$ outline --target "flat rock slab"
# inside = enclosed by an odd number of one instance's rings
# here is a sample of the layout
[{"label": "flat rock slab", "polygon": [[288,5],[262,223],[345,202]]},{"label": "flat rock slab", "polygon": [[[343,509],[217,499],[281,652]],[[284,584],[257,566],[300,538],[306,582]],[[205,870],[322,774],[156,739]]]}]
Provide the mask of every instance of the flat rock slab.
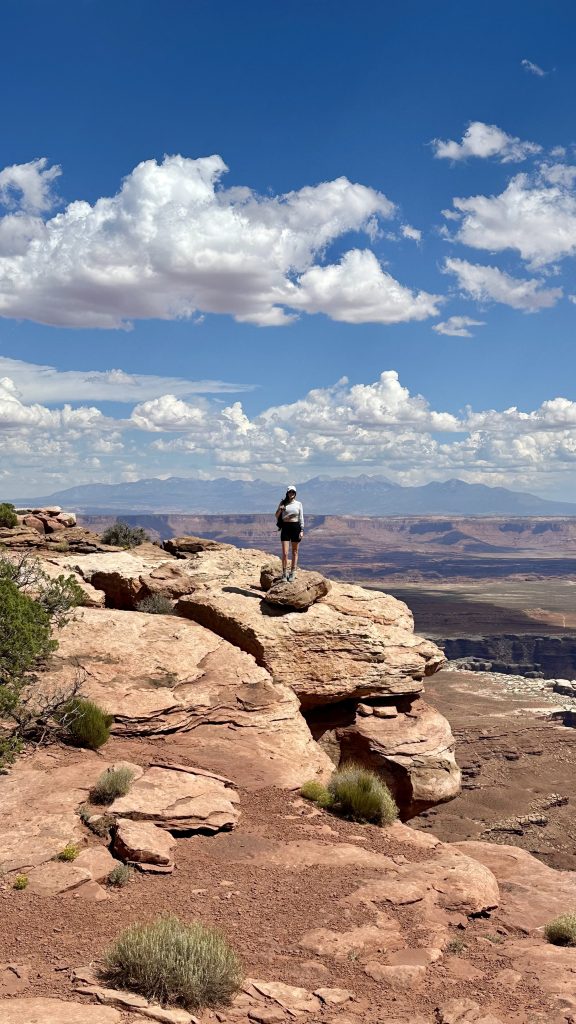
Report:
[{"label": "flat rock slab", "polygon": [[24,762],[17,763],[2,780],[0,786],[0,869],[7,871],[24,870],[44,863],[59,853],[68,842],[80,839],[83,833],[77,809],[87,798],[89,791],[107,766],[100,756],[84,750],[75,764],[54,768],[40,754]]},{"label": "flat rock slab", "polygon": [[501,885],[501,906],[500,917],[505,926],[528,932],[542,927],[554,917],[566,912],[567,908],[576,908],[576,871],[555,870],[519,847],[474,841],[465,841],[454,845],[464,853],[489,868]]},{"label": "flat rock slab", "polygon": [[142,777],[134,782],[128,794],[115,800],[108,808],[109,813],[119,818],[130,818],[137,821],[149,821],[165,829],[181,832],[215,832],[232,829],[237,823],[239,816],[239,797],[236,791],[215,778],[205,774],[195,775],[190,771],[183,771],[160,767],[150,767]]},{"label": "flat rock slab", "polygon": [[93,1005],[77,1002],[68,1002],[51,998],[15,998],[0,1000],[0,1021],[4,1024],[121,1024],[123,1017],[117,1009],[107,1006]]},{"label": "flat rock slab", "polygon": [[74,867],[87,870],[91,874],[91,879],[95,882],[101,882],[105,881],[112,870],[119,865],[119,861],[114,858],[106,847],[102,846],[95,846],[83,849],[73,863]]},{"label": "flat rock slab", "polygon": [[177,843],[168,832],[150,822],[125,819],[118,819],[113,843],[115,851],[122,860],[145,864],[162,865],[173,868],[173,851]]},{"label": "flat rock slab", "polygon": [[45,896],[50,896],[76,889],[88,882],[92,882],[92,875],[86,868],[78,867],[74,863],[53,861],[41,865],[33,869],[28,876],[29,880],[27,888],[27,892]]}]

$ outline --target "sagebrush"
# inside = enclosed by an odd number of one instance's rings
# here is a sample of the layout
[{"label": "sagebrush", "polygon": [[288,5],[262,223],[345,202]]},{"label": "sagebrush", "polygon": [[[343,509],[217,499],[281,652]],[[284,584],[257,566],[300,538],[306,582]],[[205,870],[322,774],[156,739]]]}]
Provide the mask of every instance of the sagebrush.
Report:
[{"label": "sagebrush", "polygon": [[134,771],[129,768],[124,766],[110,768],[101,775],[90,792],[90,798],[93,803],[102,805],[112,803],[116,798],[126,795],[134,778]]},{"label": "sagebrush", "polygon": [[114,524],[106,529],[101,536],[102,543],[118,547],[131,548],[150,540],[149,536],[143,528],[138,526],[134,527],[121,520],[117,520]]},{"label": "sagebrush", "polygon": [[576,946],[576,912],[568,912],[557,917],[546,925],[544,931],[546,939],[553,944],[563,946]]},{"label": "sagebrush", "polygon": [[70,841],[57,855],[56,858],[58,861],[69,862],[73,861],[79,856],[80,848],[78,844]]},{"label": "sagebrush", "polygon": [[150,614],[173,614],[174,608],[173,602],[163,594],[150,594],[137,604],[137,611]]},{"label": "sagebrush", "polygon": [[112,887],[121,888],[125,887],[132,879],[134,872],[128,865],[118,864],[109,874],[107,878],[107,884]]},{"label": "sagebrush", "polygon": [[105,971],[108,979],[113,985],[138,993],[163,1004],[175,1003],[192,1010],[227,1003],[237,991],[242,981],[242,970],[239,958],[223,936],[216,930],[205,926],[198,922],[187,923],[172,914],[145,924],[134,924],[126,929],[107,952],[105,958]]}]

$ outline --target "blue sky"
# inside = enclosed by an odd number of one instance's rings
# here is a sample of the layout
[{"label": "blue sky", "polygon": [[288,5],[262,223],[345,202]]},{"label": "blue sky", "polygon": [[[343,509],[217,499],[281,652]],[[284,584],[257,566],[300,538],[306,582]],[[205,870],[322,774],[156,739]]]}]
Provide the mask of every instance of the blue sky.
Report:
[{"label": "blue sky", "polygon": [[576,500],[576,423],[575,354],[576,152],[571,99],[576,91],[576,13],[571,2],[486,4],[475,9],[458,3],[294,2],[290,3],[129,0],[10,0],[3,6],[2,127],[0,142],[0,461],[0,480],[5,494],[46,493],[74,483],[175,475],[286,478],[379,471],[403,484],[456,477]]}]

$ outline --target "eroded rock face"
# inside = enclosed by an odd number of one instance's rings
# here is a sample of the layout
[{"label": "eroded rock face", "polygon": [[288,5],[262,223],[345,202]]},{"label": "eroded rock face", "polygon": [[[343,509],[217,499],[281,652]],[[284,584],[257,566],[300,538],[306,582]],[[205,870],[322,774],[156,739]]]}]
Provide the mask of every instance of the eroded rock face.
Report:
[{"label": "eroded rock face", "polygon": [[[269,558],[259,551],[209,550],[190,557],[188,564],[195,590],[181,599],[176,606],[178,614],[199,622],[249,653],[270,671],[276,680],[292,687],[305,707],[371,695],[414,694],[421,690],[423,677],[436,669],[443,661],[442,653],[432,643],[414,635],[406,620],[404,607],[398,602],[397,624],[386,626],[370,617],[366,601],[361,602],[357,593],[361,588],[345,588],[345,593],[338,594],[339,584],[332,584],[329,594],[311,606],[305,614],[269,612],[258,583],[263,560],[269,563]],[[332,603],[335,599],[347,607],[341,611]],[[362,614],[356,614],[355,604],[362,604]],[[390,610],[392,597],[385,602]]]},{"label": "eroded rock face", "polygon": [[[259,680],[257,702],[261,702],[272,675],[275,689],[295,692],[304,710],[365,699],[383,705],[373,710],[374,722],[344,735],[346,754],[367,761],[387,778],[406,818],[437,802],[451,799],[459,790],[459,774],[454,761],[452,736],[446,720],[415,699],[422,689],[424,677],[440,666],[444,657],[434,644],[414,635],[412,617],[406,606],[388,595],[347,584],[329,583],[318,574],[299,571],[294,584],[273,584],[282,564],[261,552],[190,538],[178,538],[167,547],[179,557],[166,560],[166,554],[151,546],[84,559],[77,566],[87,582],[105,590],[107,604],[133,609],[149,593],[162,593],[176,600],[177,616],[192,620],[228,643],[222,663],[230,659],[232,647],[241,650],[269,674]],[[104,706],[117,717],[117,729],[146,732],[197,727],[198,714],[186,701],[192,695],[184,689],[185,677],[163,687],[161,667],[149,672],[145,694],[141,682],[123,680],[120,670],[112,681],[116,696]],[[141,662],[151,661],[146,652],[158,623],[144,627],[140,640],[135,642],[135,625],[126,626]],[[106,694],[96,692],[102,671],[97,664],[90,676],[91,695],[101,703]],[[164,643],[161,665],[173,676],[175,655]],[[180,648],[183,632],[173,619]],[[235,694],[232,702],[236,710],[241,703]],[[384,707],[400,700],[403,706]],[[320,770],[329,769],[326,757]]]},{"label": "eroded rock face", "polygon": [[353,725],[337,731],[343,761],[352,760],[369,766],[383,776],[402,811],[402,817],[406,819],[412,817],[433,805],[453,799],[460,791],[461,777],[454,755],[455,743],[448,721],[420,698],[411,703],[408,711],[384,716],[377,714],[379,708],[362,705]]},{"label": "eroded rock face", "polygon": [[299,703],[291,688],[273,682],[268,672],[256,664],[253,658],[197,624],[177,617],[85,608],[59,635],[59,648],[42,680],[46,686],[60,685],[74,677],[78,669],[85,672],[84,692],[115,717],[113,731],[127,736],[171,734],[179,757],[193,756],[194,762],[209,770],[228,773],[237,784],[251,788],[267,785],[294,787],[312,777],[325,777],[332,764],[314,741],[299,709]]}]

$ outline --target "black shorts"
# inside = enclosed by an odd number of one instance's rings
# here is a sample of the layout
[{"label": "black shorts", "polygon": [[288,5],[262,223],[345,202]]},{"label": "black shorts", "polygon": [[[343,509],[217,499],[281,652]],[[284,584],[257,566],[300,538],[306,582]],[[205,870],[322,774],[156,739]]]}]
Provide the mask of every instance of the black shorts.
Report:
[{"label": "black shorts", "polygon": [[281,541],[300,542],[301,526],[297,521],[296,523],[284,523],[281,532]]}]

